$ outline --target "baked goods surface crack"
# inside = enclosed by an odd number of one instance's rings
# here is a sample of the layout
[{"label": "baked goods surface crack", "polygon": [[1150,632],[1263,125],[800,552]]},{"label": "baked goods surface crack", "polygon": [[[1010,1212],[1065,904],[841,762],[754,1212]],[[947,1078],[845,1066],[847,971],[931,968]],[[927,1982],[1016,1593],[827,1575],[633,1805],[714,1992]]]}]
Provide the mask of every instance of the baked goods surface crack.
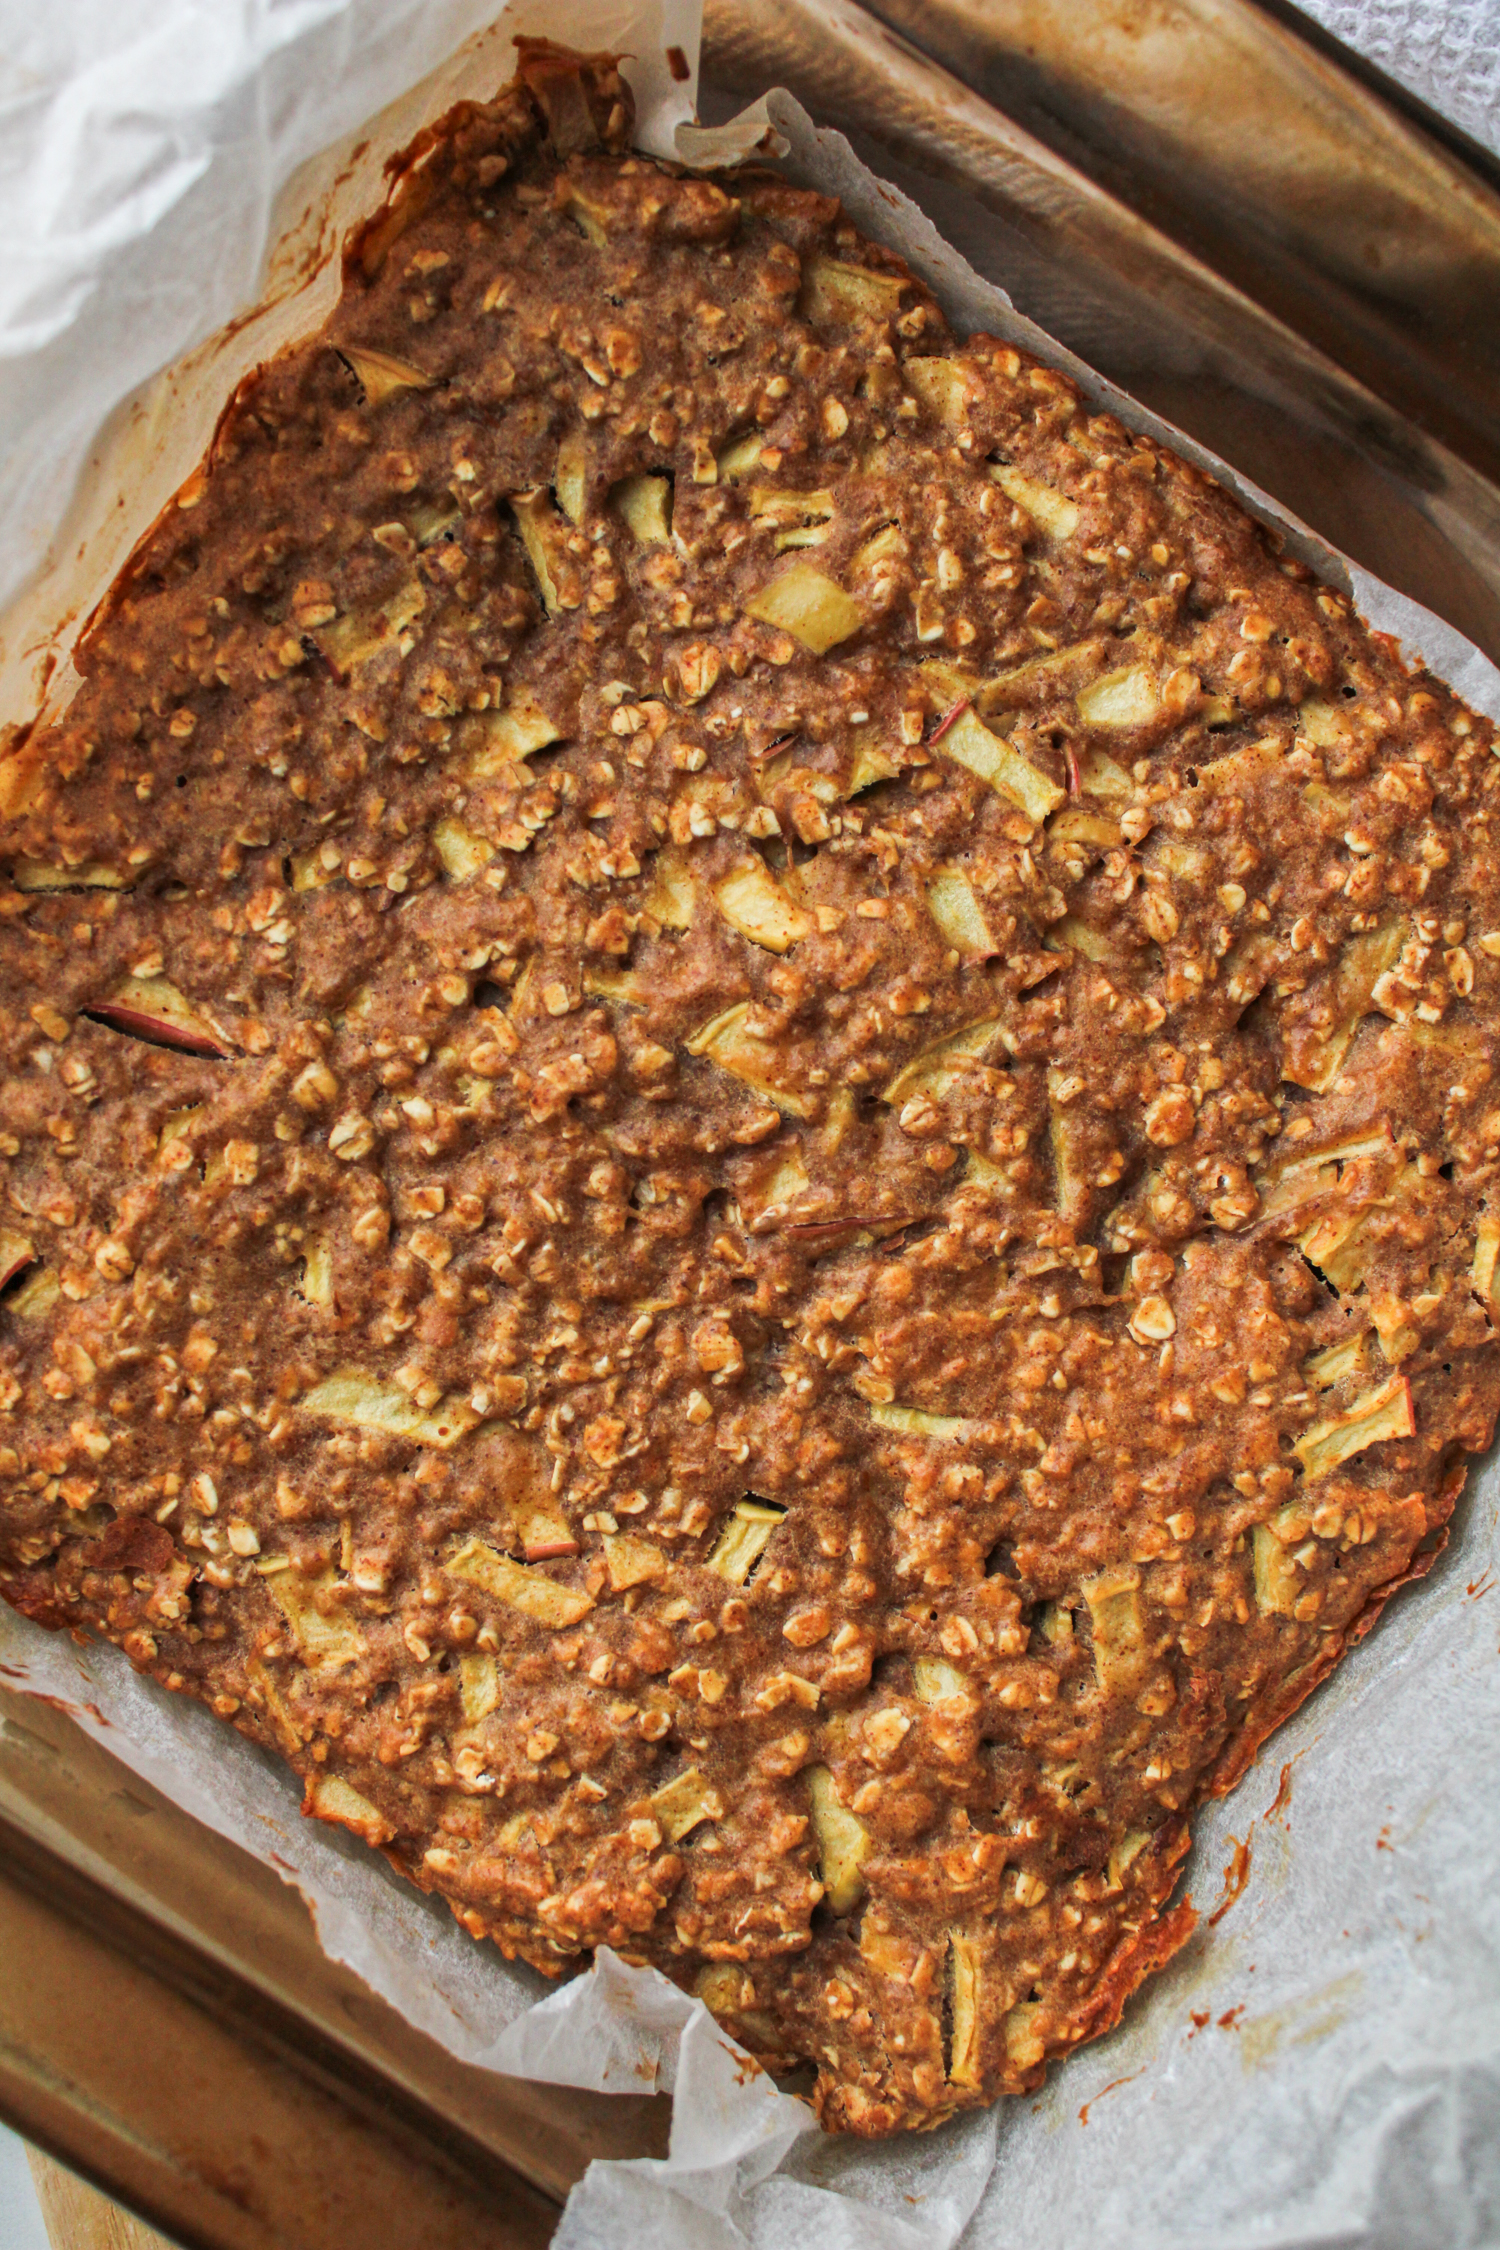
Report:
[{"label": "baked goods surface crack", "polygon": [[1005,342],[952,336],[930,295],[826,200],[760,170],[704,179],[629,155],[629,94],[610,63],[530,47],[517,85],[431,136],[357,244],[329,327],[255,375],[89,629],[72,707],[5,759],[0,906],[0,1590],[41,1622],[93,1630],[293,1763],[314,1813],[351,1828],[503,1950],[560,1973],[603,1942],[684,1982],[773,2067],[812,2063],[827,2124],[877,2134],[1036,2085],[1047,2061],[1102,2028],[1193,1924],[1172,1898],[1194,1803],[1228,1785],[1404,1579],[1425,1569],[1496,1409],[1500,773],[1491,730],[1296,564],[1221,490]]}]

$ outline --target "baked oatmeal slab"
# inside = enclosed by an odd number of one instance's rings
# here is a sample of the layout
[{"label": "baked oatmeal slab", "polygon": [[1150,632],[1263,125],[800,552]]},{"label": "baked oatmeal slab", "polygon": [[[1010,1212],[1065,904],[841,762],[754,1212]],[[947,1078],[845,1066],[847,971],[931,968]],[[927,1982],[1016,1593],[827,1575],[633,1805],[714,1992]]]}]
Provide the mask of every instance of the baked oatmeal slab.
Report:
[{"label": "baked oatmeal slab", "polygon": [[316,1814],[349,1827],[501,1949],[557,1974],[604,1942],[684,1983],[773,2068],[815,2063],[824,2122],[872,2135],[1035,2086],[1047,2060],[1103,2028],[1194,1924],[1172,1897],[1194,1803],[1227,1787],[1403,1580],[1424,1570],[1495,1415],[1500,908],[1493,729],[1361,623],[1220,489],[1003,341],[951,336],[931,295],[824,200],[762,170],[704,179],[629,154],[630,95],[611,62],[529,44],[517,84],[423,140],[350,256],[329,326],[242,384],[204,462],[93,619],[69,710],[10,743],[3,780],[0,1586],[26,1615],[114,1639],[136,1664],[288,1757]]}]

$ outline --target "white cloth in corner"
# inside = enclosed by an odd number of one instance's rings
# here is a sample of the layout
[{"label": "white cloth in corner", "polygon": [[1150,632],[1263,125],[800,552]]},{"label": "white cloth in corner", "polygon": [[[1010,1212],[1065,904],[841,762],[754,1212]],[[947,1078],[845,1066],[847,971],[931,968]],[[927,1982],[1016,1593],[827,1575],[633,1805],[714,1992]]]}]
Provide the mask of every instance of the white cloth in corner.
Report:
[{"label": "white cloth in corner", "polygon": [[1500,155],[1500,0],[1296,0],[1304,12],[1428,104]]},{"label": "white cloth in corner", "polygon": [[48,2240],[24,2145],[20,2138],[0,2124],[0,2243],[4,2250],[48,2250]]}]

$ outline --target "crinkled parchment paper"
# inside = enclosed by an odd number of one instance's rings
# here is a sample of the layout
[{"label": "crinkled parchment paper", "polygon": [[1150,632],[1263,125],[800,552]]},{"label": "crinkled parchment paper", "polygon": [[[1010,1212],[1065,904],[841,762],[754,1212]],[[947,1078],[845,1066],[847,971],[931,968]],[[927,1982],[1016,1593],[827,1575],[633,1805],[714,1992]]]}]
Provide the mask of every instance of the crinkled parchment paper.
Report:
[{"label": "crinkled parchment paper", "polygon": [[[1461,1500],[1450,1549],[1274,1740],[1232,1798],[1202,1814],[1186,1880],[1206,1919],[1182,1956],[1133,2003],[1121,2028],[1054,2071],[1040,2097],[873,2148],[818,2136],[804,2107],[752,2075],[709,2017],[662,1979],[602,1955],[593,1972],[557,1990],[479,1946],[342,1832],[299,1819],[300,1790],[285,1769],[206,1714],[137,1678],[115,1650],[48,1635],[0,1606],[0,1677],[68,1704],[114,1753],[200,1819],[272,1864],[308,1898],[325,1948],[465,2061],[555,2082],[636,2092],[649,2081],[677,2090],[669,2158],[592,2166],[563,2216],[559,2250],[729,2250],[949,2250],[1093,2250],[1473,2250],[1500,2242],[1500,1463],[1490,1463]],[[219,403],[244,367],[323,317],[333,276],[318,264],[341,228],[377,197],[380,159],[457,97],[503,80],[514,29],[634,48],[645,145],[665,151],[686,102],[661,60],[667,44],[697,56],[693,0],[530,0],[413,91],[401,91],[489,12],[491,0],[265,0],[260,7],[70,0],[24,37],[4,23],[21,0],[0,3],[0,441],[0,590],[33,580],[0,625],[0,693],[21,716],[59,650],[50,696],[66,692],[68,633],[206,442]],[[1500,672],[1449,627],[1332,553],[1250,485],[1082,368],[969,271],[918,212],[780,94],[738,127],[683,139],[694,163],[776,141],[794,176],[840,196],[862,229],[902,252],[935,289],[956,326],[1008,335],[1077,376],[1100,402],[1222,476],[1325,575],[1352,588],[1363,614],[1500,718]],[[197,342],[258,286],[262,307],[227,339]],[[188,357],[121,408],[122,392],[184,349]],[[399,95],[373,130],[358,121]]]}]

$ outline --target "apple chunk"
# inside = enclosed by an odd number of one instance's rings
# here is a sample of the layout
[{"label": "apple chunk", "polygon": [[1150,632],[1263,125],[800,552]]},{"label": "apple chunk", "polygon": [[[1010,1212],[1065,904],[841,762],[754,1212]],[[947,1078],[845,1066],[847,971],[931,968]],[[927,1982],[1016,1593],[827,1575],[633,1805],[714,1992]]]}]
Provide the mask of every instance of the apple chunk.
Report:
[{"label": "apple chunk", "polygon": [[396,356],[371,347],[340,346],[341,355],[350,366],[364,391],[367,403],[373,406],[379,405],[392,396],[408,390],[425,390],[434,387],[434,378]]},{"label": "apple chunk", "polygon": [[1263,1615],[1292,1616],[1305,1588],[1304,1574],[1296,1559],[1269,1525],[1257,1524],[1252,1529],[1254,1588],[1257,1607]]},{"label": "apple chunk", "polygon": [[861,316],[884,324],[897,317],[903,292],[909,285],[905,278],[816,254],[804,265],[803,298],[807,317],[815,322],[846,323]]},{"label": "apple chunk", "polygon": [[820,1872],[829,1906],[836,1915],[849,1914],[866,1889],[862,1864],[872,1848],[872,1838],[862,1822],[844,1806],[837,1793],[833,1775],[826,1766],[816,1766],[806,1770],[813,1825],[819,1849]]},{"label": "apple chunk", "polygon": [[340,1775],[320,1775],[310,1788],[303,1810],[325,1821],[346,1826],[369,1844],[376,1847],[390,1840],[394,1833],[390,1824],[366,1798]]},{"label": "apple chunk", "polygon": [[784,1517],[786,1510],[765,1503],[747,1499],[737,1503],[734,1513],[707,1561],[707,1567],[732,1584],[745,1584]]},{"label": "apple chunk", "polygon": [[1076,702],[1080,716],[1087,724],[1100,727],[1129,728],[1150,724],[1158,715],[1160,705],[1156,677],[1144,665],[1118,669],[1102,676],[1078,694]]},{"label": "apple chunk", "polygon": [[495,855],[496,847],[486,838],[476,833],[454,817],[446,816],[433,825],[432,838],[434,850],[446,874],[455,881],[465,880],[483,869]]},{"label": "apple chunk", "polygon": [[950,428],[961,429],[967,420],[973,380],[960,362],[949,357],[910,358],[904,365],[905,381],[933,414]]},{"label": "apple chunk", "polygon": [[979,2014],[982,1982],[979,1949],[973,1938],[957,1931],[950,1934],[949,1963],[952,2032],[947,2076],[953,2085],[977,2089],[982,2085]]},{"label": "apple chunk", "polygon": [[722,1819],[725,1808],[719,1793],[696,1768],[688,1768],[659,1789],[646,1801],[668,1843],[675,1844],[704,1822]]},{"label": "apple chunk", "polygon": [[551,1500],[512,1492],[509,1496],[510,1511],[526,1562],[564,1558],[580,1553],[579,1545],[566,1518]]},{"label": "apple chunk", "polygon": [[881,1093],[882,1101],[896,1106],[920,1091],[936,1101],[944,1098],[971,1064],[977,1063],[1002,1030],[999,1018],[987,1018],[965,1025],[922,1050],[897,1072]]},{"label": "apple chunk", "polygon": [[626,1591],[633,1587],[666,1577],[669,1567],[666,1554],[652,1542],[632,1534],[606,1534],[603,1543],[611,1590]]},{"label": "apple chunk", "polygon": [[1083,1582],[1081,1589],[1090,1612],[1096,1668],[1100,1685],[1107,1695],[1132,1695],[1137,1691],[1149,1658],[1139,1597],[1140,1573],[1134,1564],[1112,1567]]},{"label": "apple chunk", "polygon": [[1327,1475],[1353,1455],[1381,1442],[1414,1435],[1416,1426],[1409,1381],[1395,1374],[1383,1385],[1360,1398],[1345,1413],[1310,1426],[1293,1448],[1302,1466],[1306,1483]]},{"label": "apple chunk", "polygon": [[1473,1289],[1483,1299],[1494,1302],[1497,1264],[1500,1260],[1500,1218],[1493,1214],[1486,1214],[1480,1218],[1476,1229],[1475,1246],[1470,1278]]},{"label": "apple chunk", "polygon": [[673,492],[671,480],[665,476],[644,474],[623,479],[611,489],[610,500],[624,521],[636,543],[642,546],[665,545],[671,542],[671,511]]},{"label": "apple chunk", "polygon": [[971,883],[961,869],[945,866],[937,871],[927,888],[928,907],[934,922],[947,944],[966,959],[983,959],[996,952],[994,941]]},{"label": "apple chunk", "polygon": [[757,858],[736,869],[713,888],[720,912],[737,932],[764,948],[781,955],[811,931],[814,925],[762,861]]},{"label": "apple chunk", "polygon": [[25,1278],[4,1303],[11,1318],[29,1321],[41,1319],[50,1311],[61,1295],[61,1282],[54,1268],[43,1265],[38,1267]]},{"label": "apple chunk", "polygon": [[781,1057],[776,1046],[758,1038],[744,1026],[751,1004],[743,1001],[714,1018],[685,1042],[688,1054],[704,1057],[783,1111],[801,1119],[813,1116],[817,1105],[813,1096],[782,1084],[776,1073]]},{"label": "apple chunk", "polygon": [[961,711],[941,737],[941,753],[961,765],[1020,807],[1030,820],[1039,825],[1066,800],[1066,791],[1014,750],[1011,744],[982,724],[971,710]]},{"label": "apple chunk", "polygon": [[988,471],[991,478],[1049,539],[1064,543],[1076,533],[1079,520],[1078,505],[1056,488],[1006,464],[993,464]]},{"label": "apple chunk", "polygon": [[1286,1036],[1282,1078],[1319,1093],[1332,1089],[1362,1021],[1377,1005],[1374,994],[1384,974],[1395,965],[1407,940],[1408,926],[1404,920],[1396,920],[1349,939],[1336,959],[1331,980],[1332,1023],[1326,1026],[1293,1025]]},{"label": "apple chunk", "polygon": [[559,506],[569,522],[576,526],[582,523],[587,496],[588,452],[585,433],[579,429],[569,433],[561,442],[554,472],[553,487]]},{"label": "apple chunk", "polygon": [[365,1649],[364,1638],[354,1618],[335,1605],[326,1610],[319,1606],[318,1594],[331,1594],[341,1583],[331,1567],[306,1578],[293,1567],[263,1577],[262,1583],[290,1625],[303,1661],[314,1670],[335,1670],[358,1659]]},{"label": "apple chunk", "polygon": [[525,759],[561,740],[561,732],[529,689],[521,684],[511,690],[502,708],[467,721],[460,732],[464,774],[473,781],[503,776],[508,769],[524,766]]},{"label": "apple chunk", "polygon": [[479,1587],[505,1605],[553,1630],[577,1623],[594,1606],[590,1595],[550,1578],[533,1566],[519,1563],[480,1540],[471,1540],[446,1563],[449,1575]]},{"label": "apple chunk", "polygon": [[510,504],[520,537],[535,574],[547,615],[554,616],[561,610],[578,608],[582,597],[581,583],[566,546],[570,527],[545,487],[511,495]]},{"label": "apple chunk", "polygon": [[304,1412],[448,1450],[477,1425],[481,1417],[466,1401],[445,1401],[429,1411],[421,1408],[396,1384],[379,1381],[356,1368],[342,1368],[308,1390],[299,1401]]},{"label": "apple chunk", "polygon": [[922,1409],[891,1403],[875,1402],[870,1405],[871,1418],[877,1426],[898,1435],[950,1440],[962,1438],[970,1428],[968,1418],[934,1413]]},{"label": "apple chunk", "polygon": [[414,644],[413,626],[427,606],[427,593],[421,581],[413,575],[403,580],[377,608],[343,614],[312,631],[312,639],[331,669],[342,679],[348,680],[356,670],[393,648],[405,655]]},{"label": "apple chunk", "polygon": [[971,1694],[967,1677],[951,1664],[942,1659],[920,1656],[913,1659],[914,1690],[918,1699],[929,1706]]},{"label": "apple chunk", "polygon": [[860,604],[834,581],[808,563],[798,561],[768,581],[746,606],[749,616],[790,634],[812,653],[818,656],[857,633],[866,621]]},{"label": "apple chunk", "polygon": [[86,862],[74,867],[59,867],[39,860],[23,857],[15,861],[12,874],[13,886],[24,892],[45,892],[92,888],[118,890],[130,889],[132,878],[102,862]]},{"label": "apple chunk", "polygon": [[82,1011],[88,1018],[148,1043],[204,1057],[226,1059],[233,1052],[229,1041],[174,985],[164,978],[130,977],[109,998],[91,1004]]},{"label": "apple chunk", "polygon": [[499,1705],[500,1687],[498,1666],[494,1655],[480,1652],[461,1654],[459,1662],[461,1708],[465,1725],[475,1726]]}]

